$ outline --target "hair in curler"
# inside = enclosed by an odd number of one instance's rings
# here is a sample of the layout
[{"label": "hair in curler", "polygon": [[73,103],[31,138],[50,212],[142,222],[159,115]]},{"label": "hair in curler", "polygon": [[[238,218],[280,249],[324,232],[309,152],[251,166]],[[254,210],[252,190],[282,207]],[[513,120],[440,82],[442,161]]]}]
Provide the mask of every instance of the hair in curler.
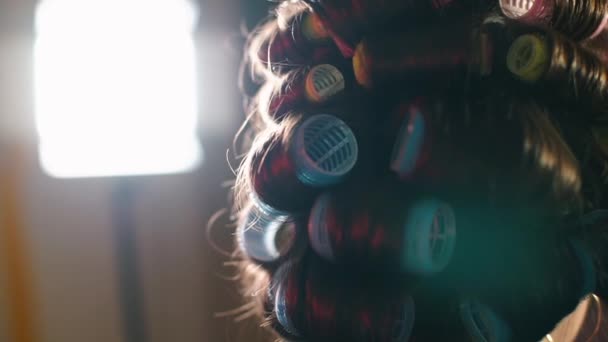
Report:
[{"label": "hair in curler", "polygon": [[[566,247],[561,246],[563,250],[558,253],[544,253],[544,251],[548,248],[544,245],[548,244],[541,238],[548,234],[551,239],[553,231],[559,231],[558,227],[551,225],[546,225],[547,222],[543,219],[543,224],[541,228],[536,226],[519,224],[518,220],[514,219],[501,227],[497,229],[498,224],[493,220],[484,218],[485,213],[484,206],[480,209],[476,206],[470,209],[475,212],[469,215],[461,215],[462,210],[462,203],[450,198],[448,203],[454,206],[454,210],[458,215],[458,222],[459,226],[458,237],[458,248],[456,248],[453,256],[448,267],[444,271],[434,275],[433,277],[420,277],[419,281],[425,285],[434,283],[436,287],[428,291],[429,295],[433,299],[440,297],[444,299],[451,297],[451,304],[461,298],[476,298],[480,303],[484,303],[490,308],[497,313],[507,321],[513,330],[515,338],[512,340],[519,341],[535,340],[532,338],[525,338],[530,336],[537,337],[532,333],[527,333],[528,328],[536,332],[543,331],[541,336],[551,329],[552,324],[563,317],[563,313],[567,312],[568,306],[560,304],[553,304],[563,302],[563,296],[570,296],[577,300],[581,290],[578,283],[583,279],[582,275],[584,272],[579,273],[578,269],[572,266],[578,266],[576,261],[574,248],[566,244]],[[558,114],[555,110],[546,111],[547,102],[542,100],[542,97],[532,95],[533,91],[527,94],[523,91],[526,87],[513,82],[516,86],[514,87],[510,84],[501,84],[497,82],[493,88],[482,91],[474,91],[467,94],[472,95],[466,99],[462,99],[461,94],[454,96],[454,102],[462,101],[461,104],[463,106],[467,105],[475,109],[470,111],[474,117],[467,121],[464,119],[468,119],[466,111],[460,112],[461,107],[459,107],[453,112],[449,103],[445,105],[445,117],[455,116],[454,123],[461,119],[464,127],[465,124],[473,127],[471,129],[463,130],[463,132],[469,132],[470,140],[462,139],[462,136],[458,136],[458,138],[453,140],[448,140],[448,142],[453,142],[453,144],[448,146],[453,146],[459,149],[466,147],[468,153],[469,142],[482,142],[485,146],[480,147],[493,153],[492,158],[487,158],[488,164],[493,165],[506,165],[511,168],[495,177],[495,180],[502,181],[504,177],[510,181],[512,178],[524,187],[529,183],[524,179],[523,181],[520,176],[527,176],[530,172],[529,164],[522,167],[522,164],[517,162],[521,159],[509,159],[509,163],[501,160],[505,159],[502,146],[507,146],[504,150],[517,155],[519,158],[523,154],[529,156],[529,160],[530,164],[534,163],[535,168],[539,166],[544,170],[548,172],[543,174],[536,173],[534,177],[538,176],[539,182],[545,182],[562,177],[564,174],[560,173],[562,168],[567,169],[571,176],[573,173],[578,182],[580,182],[580,176],[577,172],[572,173],[573,168],[568,167],[576,164],[568,163],[568,158],[563,158],[566,154],[565,149],[567,151],[570,144],[569,140],[567,145],[558,143],[553,139],[553,134],[560,138],[563,132],[570,131],[571,127],[560,121],[553,115]],[[268,304],[265,308],[270,316],[276,315],[271,311],[275,311],[284,323],[294,332],[300,335],[302,339],[309,341],[318,341],[329,340],[333,342],[339,341],[343,338],[347,339],[354,334],[358,334],[356,328],[361,325],[352,325],[347,327],[346,324],[341,325],[346,333],[340,334],[335,334],[338,336],[317,336],[324,331],[335,331],[334,329],[324,329],[327,323],[330,328],[332,328],[333,317],[326,319],[322,318],[318,320],[309,320],[315,322],[319,321],[324,323],[308,324],[307,316],[302,316],[303,313],[309,312],[308,308],[315,307],[306,303],[307,290],[306,285],[307,277],[303,276],[298,278],[293,282],[295,290],[291,292],[283,290],[283,295],[278,298],[285,298],[282,305]],[[373,138],[368,139],[371,143],[367,145],[367,141],[359,140],[361,149],[360,151],[361,161],[366,160],[366,163],[358,163],[366,168],[368,164],[375,165],[387,172],[389,165],[389,158],[390,148],[395,141],[392,129],[391,134],[387,134],[385,139],[389,142],[382,141],[383,147],[386,142],[386,149],[379,149],[378,145],[377,137],[382,137],[385,127],[380,126],[385,123],[386,119],[383,115],[374,115],[374,119],[384,117],[375,121],[376,125],[369,125],[368,130],[361,134],[361,139],[366,139],[368,131],[373,131]],[[294,192],[294,188],[279,188],[278,186],[272,191],[268,191],[264,196],[257,196],[257,191],[255,191],[257,197],[262,198],[266,201],[272,202],[295,208],[305,208],[304,211],[309,208],[307,205],[309,198],[311,203],[320,190],[315,188],[306,187],[302,188],[297,188]],[[331,306],[321,305],[322,308],[329,307],[336,308],[338,319],[342,317],[347,317],[354,312],[360,311],[353,304],[359,300],[363,300],[363,297],[373,296],[377,293],[376,288],[369,286],[358,296],[354,296],[340,291],[348,292],[350,287],[358,284],[346,282],[345,286],[339,287],[339,290],[336,290],[337,294],[329,293],[327,302],[320,300],[315,302],[323,304],[328,302],[335,303],[330,300],[339,300],[342,302],[337,302]],[[259,165],[261,164],[253,159],[260,158],[264,158],[273,153],[273,148],[278,145],[283,146],[285,150],[290,150],[290,140],[293,135],[293,129],[301,122],[296,120],[291,116],[286,116],[279,124],[283,132],[274,136],[273,143],[268,143],[262,152],[259,148],[254,148],[251,153],[247,156],[247,160],[253,160],[253,164]],[[445,296],[439,291],[432,291],[441,285],[450,286],[454,284],[453,282],[440,283],[443,279],[451,279],[444,275],[456,273],[458,271],[472,277],[473,281],[479,279],[474,277],[485,278],[486,282],[480,281],[477,286],[466,283],[467,286],[454,286],[454,292],[472,289],[463,293],[457,293],[455,297],[451,292],[452,296]],[[416,167],[410,177],[416,177],[428,174],[425,168],[434,165],[441,165],[434,163],[442,161],[439,159],[434,159],[435,156],[450,156],[450,153],[438,153],[437,148],[441,148],[444,131],[436,132],[433,128],[431,137],[430,152],[429,157],[426,162],[420,164],[419,167]],[[386,113],[389,108],[393,107],[394,102],[402,101],[404,98],[393,98],[390,94],[386,94],[385,89],[391,89],[388,87],[378,87],[373,90],[382,90],[371,92],[371,96],[366,96],[367,98],[375,96],[369,103],[379,107],[375,112],[382,113]],[[366,115],[368,111],[361,110],[357,112],[353,112],[345,109],[352,104],[347,100],[356,99],[349,94],[349,99],[336,104],[336,112],[342,112],[348,115],[348,122],[353,129],[357,129],[358,120],[363,120],[358,117],[364,117],[367,119],[373,115]],[[269,272],[266,272],[248,258],[245,259],[243,268],[247,268],[251,269],[256,268],[259,272],[262,279],[254,285],[247,281],[243,282],[244,286],[252,290],[247,291],[248,295],[255,291],[260,292],[259,290],[267,288]],[[546,215],[544,211],[534,212],[534,209],[530,210],[524,204],[513,202],[517,205],[512,208],[505,206],[497,206],[492,203],[487,205],[487,207],[493,208],[497,211],[501,210],[509,212],[499,218],[507,217],[513,212],[517,212],[527,210],[526,213],[531,213],[531,220],[535,220]],[[538,234],[538,239],[530,239],[526,236],[519,239],[507,239],[503,246],[496,242],[492,243],[487,242],[486,236],[494,234],[499,237],[503,236],[496,231],[504,227],[504,237],[509,237],[513,234],[527,234],[532,231],[530,234]],[[317,267],[307,268],[307,274],[314,274],[310,277],[318,277],[319,281],[313,284],[323,290],[326,288],[334,288],[331,280],[327,281],[322,281],[330,278],[332,272],[327,272],[323,275],[328,278],[316,275]],[[252,173],[248,163],[244,163],[245,169],[240,175],[241,177],[237,183],[242,190],[244,184],[250,186],[248,190],[253,190],[253,183],[251,177]],[[493,115],[493,113],[501,114],[506,113],[510,114],[511,122],[515,128],[521,128],[518,126],[526,126],[521,131],[517,130],[504,129],[500,120],[497,124],[495,120],[498,115]],[[478,248],[482,250],[482,253],[476,254],[476,258],[466,259],[473,262],[456,263],[463,260],[463,256],[457,254],[462,252],[462,245],[466,252],[469,248]],[[428,303],[422,303],[416,293],[412,293],[413,297],[416,301],[416,326],[420,325],[419,312],[423,310],[429,310]],[[375,153],[383,155],[381,159],[383,163],[367,163],[367,156],[364,154],[364,150],[369,150]],[[500,139],[485,139],[488,137],[492,137],[492,135],[499,135],[503,132],[511,132],[514,137],[504,141],[502,145],[495,144],[495,141],[500,141]],[[424,326],[425,331],[432,330],[438,330],[437,327],[443,328],[450,325],[450,321],[443,319],[437,323]],[[453,336],[445,335],[446,339],[426,339],[423,337],[416,342],[437,341],[448,341],[453,340],[461,341],[466,339],[452,338]],[[464,72],[470,71],[471,65],[476,66],[476,62],[473,57],[471,62],[467,62],[467,68],[448,69],[460,74],[460,69]],[[403,197],[413,197],[413,193],[409,191],[409,187],[414,186],[419,182],[415,181],[404,185],[404,187],[408,187],[408,191],[404,191]],[[494,98],[485,97],[489,93],[499,93],[509,102],[499,101]],[[480,224],[475,226],[480,233],[477,237],[477,231],[473,232],[468,227],[471,222],[483,221],[484,224]],[[290,340],[299,340],[299,338],[295,338],[292,334],[288,334],[284,329],[276,328],[281,334]],[[377,183],[375,178],[370,178],[355,185],[360,186],[360,183],[369,183],[370,187],[375,187]],[[324,110],[310,110],[310,108],[300,108],[294,111],[295,113],[304,112],[324,112]],[[449,83],[452,78],[448,74],[448,77],[436,77],[435,81],[439,80],[444,82]],[[543,249],[543,254],[544,259],[535,259],[537,249]],[[511,195],[505,195],[497,191],[496,201],[500,202],[504,198]],[[263,115],[261,109],[255,109],[259,112],[253,113],[254,121]],[[528,116],[528,114],[538,114],[535,118],[524,122],[522,118]],[[475,243],[466,238],[472,236],[479,238],[482,243]],[[461,284],[470,280],[456,276],[453,278]],[[457,309],[452,313],[456,312],[455,317],[454,321],[462,325]],[[274,80],[273,76],[278,75],[264,75],[268,84]],[[310,103],[306,99],[302,107],[314,107],[315,103]],[[352,277],[359,277],[360,272],[348,272],[347,276]],[[499,59],[503,58],[506,60],[507,54],[505,50],[505,53],[494,55]],[[380,31],[389,32],[390,28],[384,27],[378,27],[376,33]],[[524,136],[528,148],[526,151],[519,147],[521,143],[523,146]],[[403,82],[404,79],[394,79],[399,85],[410,84],[407,82]],[[256,101],[262,100],[262,102],[267,102],[263,99],[266,94],[257,95]],[[543,316],[546,311],[551,311],[551,319],[546,319]],[[416,334],[416,327],[412,333],[414,337],[426,335],[419,330],[420,334]],[[402,277],[406,279],[398,278],[393,280],[407,282],[412,278],[406,277]],[[314,251],[308,249],[306,258],[313,257]],[[382,85],[391,82],[390,75],[382,81]],[[514,254],[518,258],[516,263],[508,262]],[[379,270],[380,277],[389,277],[383,270]],[[486,262],[488,267],[478,268],[477,264]],[[543,93],[549,93],[552,88],[548,87],[543,87]],[[272,318],[275,327],[282,326],[276,322],[277,318],[276,316]],[[467,87],[472,85],[468,83],[460,83],[456,82],[454,89],[462,84],[466,84]],[[274,123],[269,120],[267,120],[263,123],[273,127]],[[521,168],[521,173],[516,175],[513,168]],[[544,196],[553,198],[553,194],[545,191]],[[342,268],[334,266],[332,270],[337,273]],[[485,286],[487,283],[503,285],[494,287],[490,286]],[[294,1],[285,2],[285,4],[294,5],[298,4]],[[377,282],[386,284],[392,280],[387,281],[383,279]],[[437,301],[437,307],[443,306],[443,301]],[[440,96],[443,102],[446,92],[442,92]],[[582,152],[575,155],[584,160]],[[468,229],[469,236],[465,236],[462,232]],[[478,179],[478,183],[485,183],[486,179]],[[506,66],[506,61],[503,63],[495,64],[503,67]],[[285,296],[285,291],[294,294],[291,296]],[[297,296],[298,300],[294,305],[292,300]],[[526,111],[527,107],[533,107],[533,111]],[[284,195],[285,201],[276,199]],[[369,276],[370,272],[364,273],[361,277]],[[272,291],[275,295],[269,298],[276,298],[277,291]],[[551,105],[558,105],[556,98]],[[257,169],[259,170],[271,164],[266,164]],[[568,181],[573,188],[576,183]],[[454,160],[460,162],[461,158],[455,157]],[[441,170],[441,167],[428,168],[433,169]],[[315,65],[309,61],[305,65]],[[545,129],[548,125],[554,130]],[[564,254],[570,254],[569,258],[564,257]],[[462,270],[455,266],[463,265]],[[518,94],[515,96],[509,96],[514,92]],[[545,262],[549,264],[549,267],[544,267]],[[259,298],[259,296],[255,297],[248,296],[247,298]],[[396,129],[401,126],[397,124],[394,128]],[[453,305],[452,308],[458,308],[458,305]],[[461,80],[460,76],[456,76],[457,80]],[[315,289],[312,293],[320,293]],[[449,197],[442,194],[441,198]],[[426,96],[438,94],[423,94]],[[523,243],[508,243],[512,241]],[[526,322],[531,317],[531,323]],[[533,127],[529,130],[526,125]],[[269,180],[270,187],[274,187]],[[424,115],[427,111],[421,110]],[[468,193],[463,193],[464,196],[468,196]],[[454,335],[460,338],[461,334]],[[427,78],[421,77],[425,82]],[[478,111],[480,107],[485,110]],[[523,198],[528,198],[528,196],[520,196]],[[493,250],[499,250],[493,254]],[[265,286],[257,286],[261,283]],[[407,88],[404,93],[408,94]],[[300,181],[295,177],[297,183]],[[440,35],[436,35],[438,40]],[[414,81],[416,81],[416,77],[413,77]],[[542,121],[542,126],[538,123]],[[254,157],[252,153],[257,153]],[[344,184],[346,188],[349,184]],[[288,210],[284,206],[283,210]],[[536,280],[540,280],[538,285]],[[377,83],[372,85],[373,86],[381,83]],[[539,116],[542,120],[538,121]],[[307,193],[308,188],[311,192]],[[300,199],[309,197],[305,200]],[[449,128],[454,127],[451,124]],[[359,166],[356,172],[359,172]],[[572,179],[566,177],[563,179]],[[566,310],[557,310],[566,308]],[[350,310],[344,312],[341,310]],[[519,338],[520,336],[524,336],[524,338]],[[408,178],[411,179],[419,179],[417,178]],[[417,75],[414,71],[413,75]],[[383,110],[386,106],[387,110]],[[374,132],[382,132],[377,134]],[[524,161],[528,162],[528,158]],[[255,286],[254,290],[251,286]],[[507,127],[512,129],[512,126]],[[555,129],[560,127],[560,130]],[[583,101],[587,99],[580,99]],[[503,189],[507,188],[505,185]],[[518,215],[511,215],[518,217]],[[454,317],[451,315],[450,319]],[[443,41],[442,38],[439,42]],[[338,107],[342,108],[341,111]],[[380,327],[376,326],[375,329]],[[375,3],[381,3],[379,1]],[[559,122],[559,125],[555,122]],[[281,288],[277,286],[277,289]],[[556,177],[552,176],[559,175]],[[448,94],[447,96],[452,96]],[[563,251],[564,249],[567,253]],[[511,266],[516,265],[516,267]],[[492,290],[497,289],[497,291]]]},{"label": "hair in curler", "polygon": [[245,216],[241,223],[237,228],[236,238],[240,249],[250,258],[258,263],[267,264],[278,264],[289,258],[302,253],[307,239],[305,235],[306,229],[302,220],[275,210],[258,201],[254,201],[245,211]]},{"label": "hair in curler", "polygon": [[251,188],[259,199],[268,206],[283,211],[296,212],[306,209],[318,193],[324,188],[341,182],[356,164],[358,156],[358,147],[356,137],[348,125],[336,117],[325,114],[317,114],[300,121],[293,125],[285,123],[279,131],[274,132],[274,136],[267,140],[253,156],[249,167]]},{"label": "hair in curler", "polygon": [[269,105],[269,113],[274,119],[279,119],[289,112],[302,106],[309,105],[317,105],[325,103],[341,95],[346,89],[348,85],[349,89],[354,82],[350,76],[344,69],[330,64],[323,64],[314,66],[304,74],[306,75],[298,74],[292,82],[287,82],[283,83],[281,91],[273,97]]},{"label": "hair in curler", "polygon": [[[322,19],[331,35],[345,57],[352,57],[355,52],[354,48],[361,38],[375,28],[385,25],[393,19],[399,16],[415,21],[440,16],[447,10],[453,13],[458,11],[462,12],[469,11],[485,1],[478,2],[466,0],[422,0],[418,1],[404,0],[385,0],[381,1],[365,0],[309,0],[307,1]],[[401,28],[405,20],[400,20]]]},{"label": "hair in curler", "polygon": [[269,290],[269,294],[268,302],[273,305],[273,310],[279,327],[286,333],[298,340],[301,336],[301,332],[296,328],[292,317],[295,317],[295,310],[303,305],[299,294],[300,292],[299,286],[301,285],[300,274],[302,266],[291,262],[287,262],[282,265],[273,276]]},{"label": "hair in curler", "polygon": [[[389,122],[386,146],[392,146],[392,152],[388,163],[391,171],[410,186],[421,189],[428,193],[434,191],[442,193],[461,192],[473,193],[506,199],[511,198],[520,204],[526,199],[533,207],[570,211],[580,207],[581,173],[577,159],[564,140],[545,108],[541,107],[534,101],[491,93],[484,94],[483,90],[471,93],[474,98],[462,100],[443,97],[439,100],[434,98],[419,99],[398,106]],[[505,196],[505,192],[513,195]]]},{"label": "hair in curler", "polygon": [[267,41],[261,45],[258,55],[260,60],[270,65],[277,66],[296,66],[302,64],[307,64],[313,61],[321,60],[335,53],[335,47],[328,43],[329,36],[320,20],[316,14],[308,12],[304,12],[296,15],[287,23],[287,27],[278,29],[274,35],[269,36]]},{"label": "hair in curler", "polygon": [[398,120],[394,126],[399,128],[396,134],[387,135],[394,139],[390,161],[390,170],[396,174],[401,180],[409,184],[422,183],[428,186],[470,184],[479,172],[481,167],[481,162],[455,148],[452,143],[448,141],[446,136],[439,134],[439,128],[437,122],[445,111],[451,111],[445,116],[457,116],[463,114],[462,103],[449,103],[433,102],[420,99],[412,103],[400,105],[395,112]]},{"label": "hair in curler", "polygon": [[405,117],[402,123],[393,149],[390,166],[391,170],[395,172],[402,177],[407,178],[411,177],[417,171],[427,164],[430,157],[432,140],[432,128],[430,124],[430,114],[424,114],[419,105],[411,105],[402,108]]},{"label": "hair in curler", "polygon": [[340,197],[332,196],[326,193],[317,199],[311,211],[308,225],[309,239],[312,247],[321,256],[334,262],[353,265],[357,267],[386,268],[397,271],[423,275],[433,274],[441,271],[449,262],[455,247],[456,235],[456,226],[454,212],[448,204],[435,199],[417,199],[410,202],[396,199],[390,200],[381,200],[382,197],[372,194],[369,200],[356,203],[348,200],[349,196],[361,198],[352,194]]},{"label": "hair in curler", "polygon": [[[514,40],[507,54],[507,66],[510,72],[518,79],[535,86],[531,91],[535,89],[552,89],[572,104],[583,107],[582,112],[589,116],[585,121],[592,122],[605,115],[608,111],[608,68],[593,53],[582,48],[559,34],[543,33],[530,33],[521,35]],[[556,94],[551,92],[552,97]],[[584,102],[579,99],[586,99]]]},{"label": "hair in curler", "polygon": [[463,82],[470,65],[476,65],[481,70],[480,44],[474,44],[475,41],[479,42],[471,33],[471,22],[453,22],[450,28],[446,30],[443,26],[433,26],[424,30],[420,30],[396,33],[368,35],[357,45],[353,58],[353,69],[357,82],[365,88],[371,88],[378,85],[388,83],[398,83],[407,80],[406,86],[410,84],[415,85],[406,89],[419,93],[435,89],[439,87],[445,87],[458,79]]},{"label": "hair in curler", "polygon": [[528,24],[549,26],[561,32],[578,41],[585,40],[592,40],[597,38],[606,39],[608,19],[608,3],[604,0],[500,0],[500,6],[504,14],[509,18]]},{"label": "hair in curler", "polygon": [[290,340],[372,342],[370,341],[407,342],[414,325],[415,310],[413,298],[393,289],[378,289],[376,294],[370,295],[361,287],[353,283],[354,279],[348,279],[322,265],[312,257],[308,257],[298,264],[287,263],[275,273],[269,293],[270,299],[274,304],[274,310],[277,322],[287,334]]}]

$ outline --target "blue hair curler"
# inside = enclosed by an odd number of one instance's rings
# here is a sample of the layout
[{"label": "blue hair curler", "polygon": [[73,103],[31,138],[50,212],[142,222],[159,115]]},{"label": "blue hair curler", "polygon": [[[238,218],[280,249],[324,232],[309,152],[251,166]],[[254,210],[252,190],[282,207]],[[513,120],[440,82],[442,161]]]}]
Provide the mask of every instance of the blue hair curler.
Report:
[{"label": "blue hair curler", "polygon": [[242,222],[242,226],[237,229],[237,240],[241,249],[250,257],[255,260],[262,262],[272,262],[277,260],[286,255],[293,247],[297,238],[296,233],[297,228],[293,218],[285,213],[274,209],[264,204],[258,200],[254,200],[252,205],[248,209],[246,219]]},{"label": "blue hair curler", "polygon": [[461,318],[473,342],[507,342],[511,341],[511,333],[509,325],[492,309],[476,300],[466,299],[461,302],[460,309]]},{"label": "blue hair curler", "polygon": [[415,107],[409,110],[408,117],[403,123],[398,134],[396,143],[393,149],[390,166],[393,171],[402,176],[409,176],[416,170],[423,150],[427,128],[424,117],[420,111]]},{"label": "blue hair curler", "polygon": [[285,330],[290,334],[295,336],[299,336],[299,334],[295,328],[293,323],[289,315],[286,303],[286,299],[284,293],[283,287],[279,284],[276,295],[275,306],[275,310],[276,316],[278,321]]},{"label": "blue hair curler", "polygon": [[413,206],[409,208],[404,225],[404,235],[403,262],[406,269],[411,272],[421,274],[433,274],[439,272],[445,268],[451,259],[455,247],[456,239],[456,228],[455,217],[452,208],[447,204],[437,200],[431,199],[416,202]]},{"label": "blue hair curler", "polygon": [[395,323],[393,327],[393,332],[391,342],[405,342],[409,341],[414,326],[415,318],[415,307],[413,299],[410,297],[408,297],[401,307],[401,311],[399,313],[399,319]]},{"label": "blue hair curler", "polygon": [[295,162],[297,179],[304,184],[314,187],[322,187],[332,185],[341,181],[355,165],[358,157],[358,147],[356,137],[346,123],[336,117],[325,114],[319,114],[306,119],[296,130],[291,151],[292,156]]},{"label": "blue hair curler", "polygon": [[318,197],[311,211],[308,223],[308,231],[310,244],[315,251],[321,256],[326,259],[332,261],[334,260],[334,253],[327,225],[326,216],[331,204],[331,196],[329,193],[325,193]]}]

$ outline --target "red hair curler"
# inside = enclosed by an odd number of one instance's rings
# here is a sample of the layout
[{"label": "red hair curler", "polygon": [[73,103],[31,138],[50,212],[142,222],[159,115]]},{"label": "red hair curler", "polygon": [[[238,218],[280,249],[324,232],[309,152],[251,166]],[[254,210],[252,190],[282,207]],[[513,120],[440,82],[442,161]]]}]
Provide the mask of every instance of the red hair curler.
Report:
[{"label": "red hair curler", "polygon": [[339,97],[349,88],[351,88],[354,81],[351,73],[346,72],[344,68],[339,67],[329,64],[322,64],[312,67],[305,75],[299,74],[293,81],[284,83],[283,87],[280,92],[273,97],[269,106],[269,114],[276,119],[282,118],[286,113],[306,104],[313,105],[319,105]]},{"label": "red hair curler", "polygon": [[[470,13],[475,6],[479,6],[479,2],[464,0],[384,0],[380,1],[366,0],[306,0],[322,20],[325,26],[345,57],[352,57],[355,52],[355,47],[364,35],[372,31],[374,27],[385,25],[392,19],[400,15],[404,15],[413,21],[435,17],[445,14],[446,9],[455,12]],[[409,20],[401,21],[401,26]],[[490,1],[485,1],[490,5]]]},{"label": "red hair curler", "polygon": [[283,136],[269,140],[253,158],[251,168],[251,185],[257,197],[269,207],[281,211],[296,212],[306,209],[317,194],[325,188],[343,181],[356,164],[358,157],[358,149],[357,140],[353,132],[346,123],[334,116],[325,114],[318,114],[307,118],[292,127],[293,132],[279,131]]},{"label": "red hair curler", "polygon": [[311,211],[308,226],[310,244],[319,255],[333,262],[371,269],[382,268],[419,275],[427,275],[437,273],[444,269],[450,261],[456,243],[456,225],[454,213],[450,205],[432,198],[425,198],[408,201],[390,200],[381,200],[382,197],[374,196],[369,200],[354,203],[345,196],[330,195],[326,193],[318,198]]},{"label": "red hair curler", "polygon": [[263,44],[258,52],[258,56],[261,61],[277,67],[299,66],[300,65],[322,60],[336,53],[335,46],[331,46],[328,34],[320,20],[316,14],[306,12],[291,19],[286,28],[281,29],[264,44]]},{"label": "red hair curler", "polygon": [[[433,121],[440,112],[446,111],[449,107],[444,108],[440,103],[432,104],[420,100],[397,108],[395,117],[398,121],[394,125],[399,128],[395,135],[388,135],[395,138],[390,159],[390,168],[403,182],[424,184],[430,186],[438,186],[468,184],[474,182],[474,178],[478,173],[483,164],[457,148],[442,135],[438,133],[438,127]],[[460,114],[455,107],[454,112]]]},{"label": "red hair curler", "polygon": [[450,27],[433,27],[421,30],[384,34],[367,35],[357,46],[352,60],[354,73],[358,83],[365,88],[372,88],[379,85],[401,83],[405,83],[402,87],[410,85],[412,91],[422,92],[447,86],[457,78],[464,82],[464,78],[470,70],[480,73],[488,62],[482,59],[491,58],[491,47],[487,47],[491,41],[481,40],[471,34],[471,22],[459,20],[451,23]]},{"label": "red hair curler", "polygon": [[274,304],[274,311],[278,322],[289,335],[291,340],[330,341],[377,342],[407,342],[414,326],[415,308],[413,299],[407,295],[379,289],[377,293],[370,293],[369,288],[364,289],[341,278],[338,274],[309,259],[299,264],[287,263],[276,272],[271,285],[270,299]]}]

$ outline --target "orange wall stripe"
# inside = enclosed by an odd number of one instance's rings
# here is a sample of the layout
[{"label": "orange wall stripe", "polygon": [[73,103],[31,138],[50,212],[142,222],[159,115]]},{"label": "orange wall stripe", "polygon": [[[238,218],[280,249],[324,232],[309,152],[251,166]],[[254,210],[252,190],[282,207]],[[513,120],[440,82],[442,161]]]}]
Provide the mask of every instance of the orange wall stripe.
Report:
[{"label": "orange wall stripe", "polygon": [[23,218],[24,212],[22,205],[24,199],[22,190],[24,186],[25,157],[24,150],[18,147],[0,148],[0,210],[0,243],[4,240],[4,245],[0,246],[0,258],[5,260],[6,272],[8,306],[9,334],[14,342],[36,342],[33,316],[32,283],[31,284],[32,274],[31,265],[28,256],[24,234],[25,230]]}]

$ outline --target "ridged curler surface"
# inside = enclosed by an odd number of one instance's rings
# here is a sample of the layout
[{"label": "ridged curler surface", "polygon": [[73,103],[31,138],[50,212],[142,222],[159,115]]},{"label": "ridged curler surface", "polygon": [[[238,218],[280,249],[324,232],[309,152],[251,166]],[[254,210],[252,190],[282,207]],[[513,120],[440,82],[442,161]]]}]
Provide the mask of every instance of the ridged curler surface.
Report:
[{"label": "ridged curler surface", "polygon": [[335,184],[342,180],[355,165],[358,157],[358,149],[357,140],[352,130],[342,120],[330,115],[320,114],[308,118],[297,130],[294,136],[294,143],[292,153],[296,162],[296,172],[298,179],[303,183],[315,187],[321,187]]},{"label": "ridged curler surface", "polygon": [[466,299],[461,302],[460,311],[462,320],[473,342],[508,342],[512,341],[512,336],[509,325],[502,317],[485,304],[473,299]]},{"label": "ridged curler surface", "polygon": [[[344,73],[336,66],[329,64],[321,64],[313,67],[305,73],[298,74],[293,80],[283,84],[281,91],[276,94],[272,99],[269,105],[269,112],[274,119],[279,120],[288,113],[298,108],[302,108],[319,105],[340,97],[346,91],[346,81]],[[351,76],[349,83],[353,84]]]},{"label": "ridged curler surface", "polygon": [[307,209],[316,195],[323,189],[337,184],[343,181],[357,163],[358,153],[357,140],[353,132],[345,122],[334,116],[325,114],[314,114],[305,119],[301,119],[288,128],[282,129],[273,133],[264,143],[258,146],[251,160],[250,170],[252,189],[261,201],[276,209],[284,211],[298,212]]}]

